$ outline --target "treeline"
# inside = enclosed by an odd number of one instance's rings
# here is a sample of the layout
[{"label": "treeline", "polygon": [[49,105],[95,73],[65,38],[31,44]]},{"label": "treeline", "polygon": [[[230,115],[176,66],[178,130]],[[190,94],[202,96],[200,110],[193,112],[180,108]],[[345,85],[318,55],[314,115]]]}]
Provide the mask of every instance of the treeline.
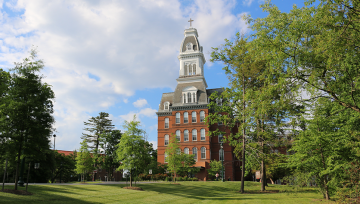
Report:
[{"label": "treeline", "polygon": [[[224,136],[224,140],[235,147],[235,152],[243,162],[243,178],[253,170],[261,170],[262,190],[266,190],[266,179],[275,175],[285,177],[288,183],[304,186],[312,183],[319,187],[321,192],[327,200],[337,193],[344,199],[350,199],[355,195],[359,195],[359,187],[360,175],[354,174],[360,167],[359,161],[360,129],[360,57],[359,53],[360,39],[360,2],[351,0],[332,1],[327,0],[313,1],[305,1],[305,7],[300,8],[296,6],[288,13],[281,12],[276,6],[267,2],[260,7],[268,13],[268,17],[253,19],[249,16],[243,16],[252,30],[250,35],[237,34],[233,40],[225,40],[225,44],[218,48],[213,48],[211,61],[219,61],[225,64],[224,69],[230,80],[230,85],[221,95],[215,94],[211,96],[212,102],[209,107],[213,111],[207,119],[209,125],[221,122],[233,131],[230,135]],[[285,146],[290,155],[273,154],[272,150]],[[225,134],[221,129],[209,133],[212,135]],[[222,106],[216,103],[223,98]],[[243,182],[240,191],[244,192]]]}]

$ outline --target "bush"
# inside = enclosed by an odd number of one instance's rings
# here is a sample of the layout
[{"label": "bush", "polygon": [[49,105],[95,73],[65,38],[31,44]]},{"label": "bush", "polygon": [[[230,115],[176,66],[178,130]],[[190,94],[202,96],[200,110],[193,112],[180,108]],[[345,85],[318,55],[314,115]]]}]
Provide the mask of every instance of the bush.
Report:
[{"label": "bush", "polygon": [[198,181],[199,179],[195,177],[191,179],[193,180],[191,181]]},{"label": "bush", "polygon": [[182,177],[178,177],[177,179],[176,177],[177,181],[183,181],[183,178]]}]

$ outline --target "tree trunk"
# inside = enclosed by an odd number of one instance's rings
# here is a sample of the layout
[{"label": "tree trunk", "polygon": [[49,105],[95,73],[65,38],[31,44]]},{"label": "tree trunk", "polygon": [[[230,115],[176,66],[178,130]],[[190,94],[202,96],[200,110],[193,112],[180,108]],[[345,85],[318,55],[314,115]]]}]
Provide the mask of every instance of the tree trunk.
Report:
[{"label": "tree trunk", "polygon": [[[245,77],[243,73],[243,143],[242,160],[242,164],[241,181],[241,187],[240,192],[243,193],[244,193],[244,184],[245,166],[245,141],[246,143],[245,136],[245,106],[246,108],[245,99]],[[225,156],[224,154],[223,156]]]},{"label": "tree trunk", "polygon": [[[261,187],[261,191],[265,191],[266,190],[265,187],[267,183],[266,174],[266,170],[265,163],[264,154],[262,158],[261,161],[261,181],[262,179]],[[264,143],[262,140],[261,144],[262,152],[264,153]]]},{"label": "tree trunk", "polygon": [[[328,186],[327,183],[328,183],[327,179],[327,175],[324,175],[324,179],[323,180],[325,192],[324,194],[324,198],[327,200],[331,199],[330,198],[328,190]],[[323,167],[325,171],[326,170],[326,166],[324,157],[322,148],[321,144],[319,144],[320,148],[321,155]],[[318,128],[318,133],[319,131],[319,126]]]},{"label": "tree trunk", "polygon": [[27,177],[26,190],[27,192],[29,179],[30,168],[31,162],[29,162],[28,170]]},{"label": "tree trunk", "polygon": [[130,187],[132,187],[132,169],[130,172]]},{"label": "tree trunk", "polygon": [[275,184],[273,180],[271,179],[273,178],[269,178],[272,184]]},{"label": "tree trunk", "polygon": [[15,186],[14,190],[17,190],[18,184],[19,169],[20,161],[21,153],[22,145],[22,141],[21,139],[19,148],[18,153],[18,158],[16,164],[16,169],[15,182]]},{"label": "tree trunk", "polygon": [[8,158],[6,158],[5,171],[4,170],[3,182],[2,191],[4,191],[4,187],[6,175],[7,172]]}]

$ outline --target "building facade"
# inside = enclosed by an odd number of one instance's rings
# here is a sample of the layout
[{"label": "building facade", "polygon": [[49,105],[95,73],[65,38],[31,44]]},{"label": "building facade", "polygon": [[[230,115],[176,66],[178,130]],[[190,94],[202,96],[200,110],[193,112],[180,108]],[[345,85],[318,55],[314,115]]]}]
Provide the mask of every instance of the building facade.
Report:
[{"label": "building facade", "polygon": [[[157,114],[158,116],[158,156],[157,161],[163,164],[165,163],[165,150],[169,142],[171,136],[176,136],[179,141],[181,151],[187,154],[193,154],[196,161],[195,167],[200,168],[200,172],[195,175],[200,180],[210,179],[206,170],[210,168],[209,164],[211,160],[220,160],[224,159],[225,177],[226,180],[240,180],[241,172],[240,168],[241,162],[235,158],[232,147],[227,144],[223,144],[223,152],[220,148],[222,135],[209,137],[208,132],[217,128],[225,128],[220,124],[216,124],[209,127],[205,123],[205,118],[209,113],[208,105],[209,101],[209,97],[214,91],[221,93],[223,89],[207,89],[208,86],[204,76],[204,65],[206,62],[203,52],[203,48],[199,43],[197,29],[191,28],[184,30],[184,37],[180,46],[180,53],[178,57],[180,64],[179,76],[177,79],[177,86],[174,92],[168,93],[163,93]],[[230,133],[228,129],[224,131]]]}]

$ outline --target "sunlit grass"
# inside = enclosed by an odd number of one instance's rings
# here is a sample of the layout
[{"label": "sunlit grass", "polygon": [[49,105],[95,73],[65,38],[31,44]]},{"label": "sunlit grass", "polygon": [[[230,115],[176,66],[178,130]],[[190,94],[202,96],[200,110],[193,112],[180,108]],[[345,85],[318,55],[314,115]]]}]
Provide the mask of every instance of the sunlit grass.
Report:
[{"label": "sunlit grass", "polygon": [[[260,183],[246,182],[245,188],[246,194],[239,194],[240,182],[189,182],[178,182],[182,185],[174,185],[166,182],[160,183],[156,183],[138,184],[144,191],[121,189],[126,185],[93,185],[89,184],[85,185],[30,185],[27,190],[34,194],[30,196],[17,195],[0,192],[0,203],[46,203],[50,204],[59,203],[149,203],[169,203],[173,204],[178,203],[256,203],[292,203],[296,204],[305,203],[334,203],[325,201],[315,188],[305,188],[297,190],[290,186],[270,185],[267,190],[279,193],[260,193]],[[6,188],[14,188],[11,186],[6,186]]]}]

